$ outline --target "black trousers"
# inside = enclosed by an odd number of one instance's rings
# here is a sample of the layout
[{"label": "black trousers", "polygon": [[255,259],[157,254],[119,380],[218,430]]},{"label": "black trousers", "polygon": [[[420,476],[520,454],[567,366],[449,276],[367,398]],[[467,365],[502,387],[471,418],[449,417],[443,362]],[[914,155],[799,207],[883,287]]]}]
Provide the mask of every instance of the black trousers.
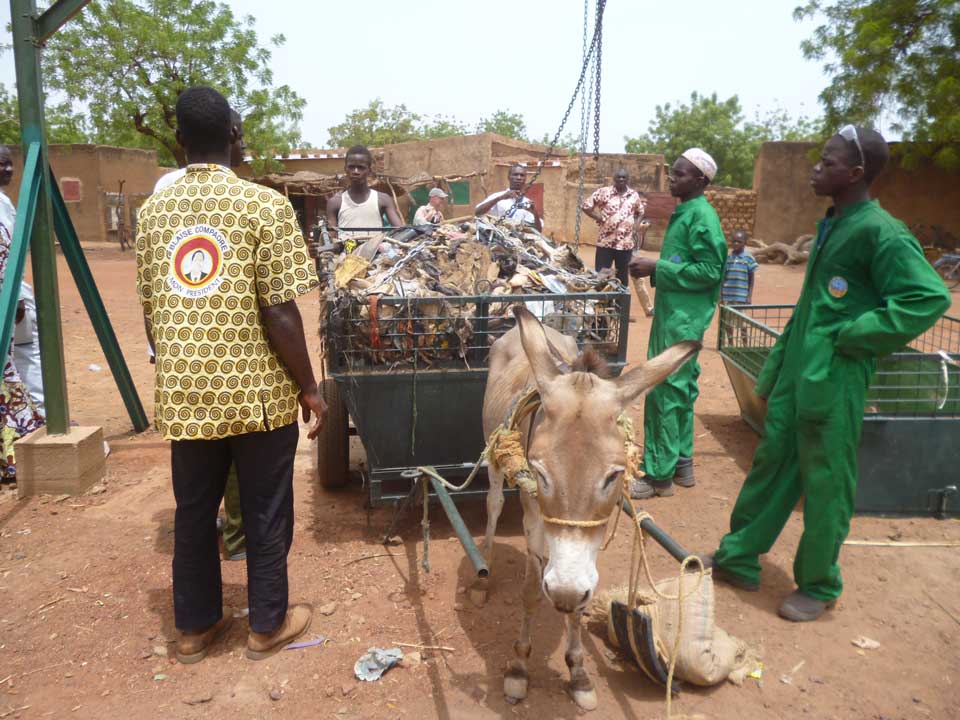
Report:
[{"label": "black trousers", "polygon": [[611,248],[601,247],[597,246],[595,256],[595,269],[598,271],[612,266],[615,262],[616,270],[616,276],[625,287],[628,287],[628,266],[633,254],[633,250],[615,250]]},{"label": "black trousers", "polygon": [[205,631],[222,617],[222,584],[216,519],[231,462],[237,466],[242,514],[246,533],[246,541],[250,629],[268,634],[279,627],[286,614],[288,602],[287,557],[293,539],[293,469],[299,431],[297,423],[269,431],[252,433],[216,440],[187,440],[171,442],[172,481],[176,501],[173,576],[175,624],[183,632]]}]

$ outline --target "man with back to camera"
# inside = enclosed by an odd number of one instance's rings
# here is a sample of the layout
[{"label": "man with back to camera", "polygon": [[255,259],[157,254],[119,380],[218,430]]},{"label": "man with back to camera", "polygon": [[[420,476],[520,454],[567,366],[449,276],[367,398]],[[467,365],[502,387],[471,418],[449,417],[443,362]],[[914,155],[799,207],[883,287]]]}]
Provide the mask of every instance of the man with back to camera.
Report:
[{"label": "man with back to camera", "polygon": [[860,441],[866,393],[878,358],[899,349],[927,330],[951,305],[949,294],[906,226],[883,210],[868,189],[887,163],[889,151],[886,141],[877,131],[848,125],[828,140],[812,173],[811,185],[816,195],[833,199],[833,205],[818,225],[801,294],[792,315],[770,352],[757,380],[756,393],[768,403],[764,433],[730,518],[730,529],[713,556],[702,556],[715,578],[747,591],[759,591],[761,565],[758,556],[769,552],[802,495],[803,499],[803,532],[792,568],[798,588],[780,605],[779,616],[795,622],[814,621],[833,605],[844,589],[838,560],[853,514],[857,477],[857,450]]},{"label": "man with back to camera", "polygon": [[[139,212],[137,237],[137,288],[156,352],[156,425],[171,445],[172,483],[176,500],[173,571],[174,615],[179,634],[175,654],[182,664],[203,660],[212,642],[230,626],[233,611],[223,606],[216,518],[231,463],[236,465],[246,533],[250,630],[246,656],[258,661],[281,649],[308,630],[313,612],[309,605],[288,605],[287,557],[293,538],[293,467],[299,433],[298,408],[306,421],[317,415],[309,436],[318,434],[327,411],[312,371],[296,300],[319,284],[290,202],[276,191],[239,179],[227,167],[236,133],[226,99],[210,87],[192,87],[181,93],[176,106],[178,143],[185,149],[189,164],[183,178],[150,197]],[[183,275],[183,258],[200,249],[211,258],[211,270],[196,284]]]}]

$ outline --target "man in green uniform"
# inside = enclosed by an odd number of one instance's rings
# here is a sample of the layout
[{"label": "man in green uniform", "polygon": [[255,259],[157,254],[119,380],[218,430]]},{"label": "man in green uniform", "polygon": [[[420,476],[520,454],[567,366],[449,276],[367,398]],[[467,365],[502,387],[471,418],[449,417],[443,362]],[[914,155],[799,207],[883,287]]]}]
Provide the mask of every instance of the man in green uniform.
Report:
[{"label": "man in green uniform", "polygon": [[[699,148],[691,148],[674,163],[670,175],[670,191],[680,202],[669,221],[658,262],[637,256],[631,261],[630,272],[635,277],[650,277],[652,286],[656,288],[656,310],[651,327],[648,345],[648,358],[653,358],[675,343],[686,340],[701,341],[715,311],[720,290],[727,249],[718,216],[704,196],[704,190],[716,173],[716,164],[708,154]],[[695,358],[646,395],[644,415],[644,479],[634,479],[630,495],[637,499],[673,495],[673,483],[686,487],[694,486],[692,457],[693,445],[693,405],[698,395],[697,378],[701,372]]]},{"label": "man in green uniform", "polygon": [[820,224],[798,304],[758,376],[756,393],[767,400],[765,432],[731,516],[730,529],[711,560],[715,578],[749,591],[758,590],[761,568],[757,557],[769,551],[802,495],[804,528],[794,563],[794,577],[799,589],[783,601],[778,614],[791,621],[815,621],[841,595],[842,583],[838,559],[853,513],[857,471],[857,450],[861,435],[865,397],[877,358],[899,349],[932,326],[950,305],[949,295],[906,226],[889,215],[869,196],[869,186],[888,161],[888,146],[878,132],[848,125],[827,142],[810,180],[816,195],[832,197],[834,204]]}]

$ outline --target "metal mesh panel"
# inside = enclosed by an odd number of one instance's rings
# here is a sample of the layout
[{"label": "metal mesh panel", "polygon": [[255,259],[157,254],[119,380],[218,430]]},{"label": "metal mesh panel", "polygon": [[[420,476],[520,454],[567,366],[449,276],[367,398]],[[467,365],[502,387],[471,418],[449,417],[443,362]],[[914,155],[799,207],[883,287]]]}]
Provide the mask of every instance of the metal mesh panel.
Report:
[{"label": "metal mesh panel", "polygon": [[546,325],[575,338],[581,347],[591,347],[609,362],[622,366],[625,362],[630,298],[628,292],[604,292],[600,293],[540,294],[497,296],[452,296],[433,298],[381,297],[363,302],[351,297],[344,297],[328,306],[326,326],[322,332],[328,344],[331,369],[340,372],[486,368],[490,344],[516,324],[509,308],[521,303]]},{"label": "metal mesh panel", "polygon": [[[929,330],[901,350],[878,360],[876,372],[867,393],[864,416],[875,418],[960,418],[960,319],[945,315]],[[793,310],[791,305],[743,305],[739,306],[721,306],[718,350],[753,378],[757,377],[773,345],[785,326]]]}]

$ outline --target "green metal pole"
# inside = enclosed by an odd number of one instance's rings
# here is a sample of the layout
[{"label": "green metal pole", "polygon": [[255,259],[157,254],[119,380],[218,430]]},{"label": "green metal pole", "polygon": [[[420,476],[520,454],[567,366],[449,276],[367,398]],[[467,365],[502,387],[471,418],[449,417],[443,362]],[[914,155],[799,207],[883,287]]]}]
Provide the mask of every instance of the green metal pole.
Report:
[{"label": "green metal pole", "polygon": [[[31,259],[36,300],[44,392],[48,434],[66,434],[69,427],[69,412],[60,313],[60,309],[48,173],[42,172],[36,212],[31,235]],[[40,53],[35,25],[37,10],[35,0],[10,0],[14,54],[21,126],[21,139],[24,158],[31,142],[40,142],[41,168],[49,168],[45,128]]]},{"label": "green metal pole", "polygon": [[485,578],[489,576],[489,569],[483,556],[476,545],[452,499],[444,486],[433,477],[427,476],[438,498],[443,509],[447,516],[456,535],[473,566],[479,578]]},{"label": "green metal pole", "polygon": [[62,250],[116,383],[132,423],[137,432],[143,432],[150,426],[124,358],[108,315],[81,246],[55,178],[51,170],[49,174],[55,229]]}]

